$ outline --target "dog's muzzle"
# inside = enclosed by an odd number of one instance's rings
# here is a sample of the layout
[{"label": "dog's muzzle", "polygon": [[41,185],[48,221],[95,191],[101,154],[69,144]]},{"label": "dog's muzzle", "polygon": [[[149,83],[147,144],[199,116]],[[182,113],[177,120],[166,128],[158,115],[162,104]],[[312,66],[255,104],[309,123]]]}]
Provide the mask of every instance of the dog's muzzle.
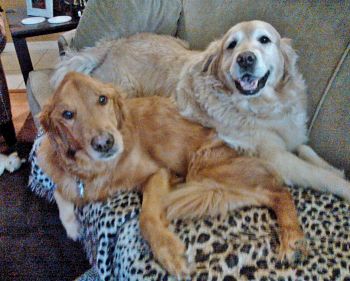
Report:
[{"label": "dog's muzzle", "polygon": [[271,71],[267,71],[265,75],[263,77],[259,78],[256,77],[248,73],[245,73],[242,77],[237,80],[235,80],[235,85],[239,92],[244,95],[251,96],[257,94],[265,85],[267,81]]}]

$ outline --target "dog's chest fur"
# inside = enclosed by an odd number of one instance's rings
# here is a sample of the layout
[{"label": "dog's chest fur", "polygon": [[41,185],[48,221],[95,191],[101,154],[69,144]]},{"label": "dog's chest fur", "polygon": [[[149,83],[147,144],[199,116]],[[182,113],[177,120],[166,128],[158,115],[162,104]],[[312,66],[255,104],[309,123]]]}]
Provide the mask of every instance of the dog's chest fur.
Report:
[{"label": "dog's chest fur", "polygon": [[275,146],[292,151],[299,145],[307,141],[306,132],[306,123],[307,117],[301,101],[293,97],[289,99],[287,104],[277,99],[272,96],[264,99],[257,105],[253,98],[244,97],[240,98],[225,92],[220,82],[215,79],[211,79],[207,77],[196,77],[196,79],[189,78],[186,82],[187,86],[191,85],[194,95],[187,95],[182,89],[181,84],[179,85],[176,99],[182,115],[205,126],[211,127],[216,129],[220,137],[233,148],[243,150],[251,154],[255,154],[259,152],[260,147],[264,145]]}]

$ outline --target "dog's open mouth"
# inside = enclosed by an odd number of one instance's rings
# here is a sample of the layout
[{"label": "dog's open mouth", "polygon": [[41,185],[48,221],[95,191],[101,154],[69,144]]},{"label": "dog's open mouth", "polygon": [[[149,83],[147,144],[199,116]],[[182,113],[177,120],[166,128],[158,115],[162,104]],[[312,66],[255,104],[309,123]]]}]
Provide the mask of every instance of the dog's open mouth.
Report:
[{"label": "dog's open mouth", "polygon": [[108,160],[115,157],[117,154],[117,150],[114,149],[108,152],[102,153],[100,155],[100,159]]},{"label": "dog's open mouth", "polygon": [[260,79],[255,77],[250,74],[244,74],[240,79],[236,80],[235,81],[236,88],[238,89],[241,94],[245,95],[249,95],[249,96],[257,94],[265,85],[268,78],[270,74],[270,71],[267,71],[265,75],[261,78]]}]

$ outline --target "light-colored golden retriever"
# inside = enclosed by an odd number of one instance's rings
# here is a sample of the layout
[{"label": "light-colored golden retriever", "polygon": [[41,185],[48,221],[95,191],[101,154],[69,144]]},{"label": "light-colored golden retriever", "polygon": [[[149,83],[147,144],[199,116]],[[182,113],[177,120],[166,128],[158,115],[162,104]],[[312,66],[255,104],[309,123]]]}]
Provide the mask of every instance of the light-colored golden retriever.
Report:
[{"label": "light-colored golden retriever", "polygon": [[[211,43],[206,50],[200,52],[189,50],[185,42],[169,36],[162,36],[151,34],[139,34],[119,40],[99,43],[96,47],[88,48],[68,57],[60,63],[52,79],[53,84],[57,84],[69,70],[73,70],[86,73],[105,81],[120,85],[127,93],[129,97],[149,95],[173,96],[182,115],[205,126],[213,128],[218,132],[220,138],[232,147],[244,151],[250,155],[254,155],[269,162],[286,183],[312,187],[317,190],[328,191],[350,200],[350,183],[345,180],[343,173],[332,167],[322,159],[307,145],[306,122],[307,122],[305,84],[296,64],[297,56],[290,44],[290,40],[281,37],[277,31],[268,23],[259,21],[241,22],[231,28],[222,38]],[[293,152],[298,152],[298,158]]]},{"label": "light-colored golden retriever", "polygon": [[[121,90],[79,73],[69,73],[65,78],[41,113],[40,120],[46,134],[38,151],[38,163],[57,185],[55,196],[59,209],[61,220],[70,238],[77,239],[79,235],[79,225],[75,218],[73,204],[80,205],[89,202],[104,200],[119,190],[132,190],[138,188],[143,192],[143,199],[140,225],[143,236],[149,243],[156,258],[172,275],[181,276],[188,274],[189,268],[184,257],[185,248],[181,241],[167,229],[167,219],[194,217],[209,215],[225,214],[230,210],[245,206],[257,205],[270,207],[276,214],[280,230],[280,258],[293,258],[295,254],[305,251],[304,235],[299,225],[293,199],[271,167],[264,161],[256,157],[242,156],[218,139],[215,131],[185,119],[178,112],[176,106],[168,98],[158,97],[123,99]],[[176,185],[176,189],[172,192],[169,184]]]}]

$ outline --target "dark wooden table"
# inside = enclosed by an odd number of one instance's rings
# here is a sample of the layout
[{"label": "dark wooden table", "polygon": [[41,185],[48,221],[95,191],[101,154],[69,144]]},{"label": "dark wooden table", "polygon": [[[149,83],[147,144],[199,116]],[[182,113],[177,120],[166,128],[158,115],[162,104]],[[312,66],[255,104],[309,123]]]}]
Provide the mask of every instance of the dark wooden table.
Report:
[{"label": "dark wooden table", "polygon": [[27,37],[31,37],[61,32],[68,31],[76,28],[80,19],[74,18],[69,22],[57,24],[51,24],[46,21],[42,23],[31,25],[25,25],[21,23],[21,20],[28,17],[25,8],[19,8],[17,9],[8,9],[6,12],[7,19],[12,37],[16,52],[19,62],[22,74],[25,82],[27,82],[29,72],[33,70],[33,67],[30,56],[26,39]]}]

